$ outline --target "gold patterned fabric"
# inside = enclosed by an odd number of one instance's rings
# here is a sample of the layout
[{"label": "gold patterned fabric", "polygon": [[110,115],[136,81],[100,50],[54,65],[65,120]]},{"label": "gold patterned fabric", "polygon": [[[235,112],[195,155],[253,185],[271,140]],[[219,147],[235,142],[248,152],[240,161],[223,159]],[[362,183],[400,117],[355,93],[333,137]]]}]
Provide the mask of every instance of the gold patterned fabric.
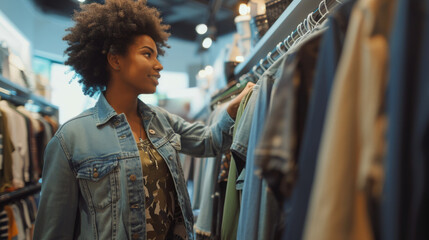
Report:
[{"label": "gold patterned fabric", "polygon": [[187,239],[185,226],[180,208],[177,202],[176,192],[175,192],[173,179],[167,165],[163,159],[152,145],[148,139],[139,141],[138,146],[143,170],[146,213],[147,239],[153,240],[164,239]]}]

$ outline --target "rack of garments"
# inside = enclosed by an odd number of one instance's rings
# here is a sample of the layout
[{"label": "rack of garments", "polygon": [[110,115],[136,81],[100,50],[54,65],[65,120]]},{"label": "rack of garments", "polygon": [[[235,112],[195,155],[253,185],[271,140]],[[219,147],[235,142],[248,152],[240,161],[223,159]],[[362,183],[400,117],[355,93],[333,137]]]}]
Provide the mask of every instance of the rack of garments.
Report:
[{"label": "rack of garments", "polygon": [[[9,81],[4,78],[0,78],[0,94],[1,98],[0,103],[0,132],[2,135],[2,152],[0,164],[1,175],[0,182],[0,193],[9,192],[22,188],[31,184],[37,184],[39,180],[43,166],[43,154],[45,146],[58,128],[58,122],[57,118],[58,112],[58,108],[47,102],[42,98],[32,95],[30,91]],[[28,108],[40,110],[36,112],[27,110]]]},{"label": "rack of garments", "polygon": [[[228,164],[226,154],[218,158],[223,160],[210,167],[207,183],[210,187],[209,204],[198,209],[211,209],[196,226],[197,239],[402,239],[429,239],[427,214],[429,194],[429,147],[429,110],[426,106],[429,101],[429,84],[426,71],[429,54],[429,11],[429,1],[385,0],[347,0],[340,4],[336,0],[312,1],[314,8],[303,14],[301,5],[310,1],[298,1],[291,4],[258,44],[249,58],[235,68],[236,79],[250,79],[257,84],[243,99],[237,113]],[[194,185],[199,184],[196,177]]]},{"label": "rack of garments", "polygon": [[[220,239],[425,239],[429,237],[427,216],[429,190],[427,162],[429,158],[427,147],[429,132],[429,110],[423,106],[428,102],[429,88],[424,65],[428,63],[429,47],[424,43],[428,38],[429,13],[425,10],[429,5],[429,1],[383,0],[349,0],[337,6],[337,1],[318,1],[319,7],[304,19],[288,37],[270,42],[270,51],[255,53],[256,59],[250,59],[236,69],[237,77],[246,77],[246,74],[256,75],[257,83],[252,92],[244,98],[237,115],[231,152],[231,166],[229,172]],[[315,19],[328,13],[326,21]],[[286,10],[284,14],[292,14]]]},{"label": "rack of garments", "polygon": [[[193,174],[192,178],[193,182],[193,188],[192,207],[196,219],[194,227],[196,234],[196,239],[216,239],[213,229],[217,228],[217,222],[219,211],[217,207],[220,201],[219,188],[223,187],[218,184],[218,177],[226,155],[222,154],[211,157],[203,158],[193,158]],[[206,121],[207,126],[216,122],[217,122],[228,105],[228,102],[217,105],[209,115]]]},{"label": "rack of garments", "polygon": [[[251,231],[243,228],[243,232],[248,232],[248,236],[241,235],[237,237],[238,220],[240,215],[239,206],[242,199],[239,199],[242,192],[245,175],[243,170],[246,162],[240,159],[241,156],[245,160],[250,138],[255,139],[248,134],[259,127],[246,124],[252,122],[250,112],[259,112],[254,115],[264,115],[262,109],[247,108],[246,113],[241,112],[237,117],[234,132],[238,133],[233,138],[238,139],[231,148],[232,155],[229,153],[217,157],[217,159],[204,159],[196,160],[197,166],[193,180],[194,184],[193,199],[192,203],[194,211],[199,211],[195,227],[197,235],[197,239],[246,239],[251,236],[258,237],[258,235],[253,232],[259,228],[249,224]],[[292,31],[294,40],[288,39],[288,47],[281,47],[283,53],[290,48],[294,41],[297,40],[297,33],[303,35],[315,27],[317,22],[322,20],[327,15],[327,11],[331,11],[340,2],[336,1],[320,2],[316,3],[308,1],[297,1],[291,7],[298,9],[310,6],[317,6],[316,10],[312,8],[307,9],[300,19],[305,19],[305,30],[303,24],[298,24],[294,27],[298,31]],[[240,81],[232,84],[223,92],[214,96],[211,103],[212,115],[216,112],[218,107],[220,107],[234,96],[234,92],[239,92],[241,87],[245,86],[247,81],[257,82],[259,75],[249,73],[245,73],[239,77]],[[274,81],[266,79],[255,86],[252,96],[246,96],[245,101],[240,108],[243,111],[248,100],[253,107],[257,96],[256,92],[264,92],[268,89],[273,87],[269,85]],[[269,63],[264,63],[265,68],[270,68],[270,77],[276,74],[277,70],[281,64],[280,55],[272,55]],[[285,37],[279,41],[283,44],[288,35],[283,33],[283,29],[277,29],[276,35],[280,31]],[[290,10],[286,9],[284,14],[289,17],[297,13],[291,14]],[[259,237],[263,239],[269,239],[268,233]],[[229,195],[232,191],[236,192],[233,200]],[[239,115],[243,115],[245,119],[242,122]],[[274,40],[268,39],[264,42],[271,42]],[[271,43],[274,47],[279,44]],[[257,217],[253,217],[250,219],[257,219]],[[283,17],[284,22],[287,17]],[[254,153],[249,150],[249,154]],[[310,22],[307,24],[307,18]],[[278,27],[283,24],[277,24]],[[266,56],[266,53],[260,55]],[[270,233],[274,234],[275,230]],[[268,94],[265,98],[269,98]],[[254,209],[251,207],[246,209]],[[240,189],[239,192],[235,189]]]},{"label": "rack of garments", "polygon": [[[318,50],[317,46],[325,29],[321,23],[325,20],[329,12],[334,11],[340,1],[319,1],[316,9],[307,14],[302,14],[304,21],[296,25],[295,30],[276,43],[270,42],[274,49],[265,54],[258,54],[263,56],[257,63],[248,73],[243,73],[242,78],[256,78],[257,82],[253,90],[242,102],[241,111],[237,115],[236,123],[234,127],[234,139],[231,149],[232,156],[229,171],[224,209],[223,213],[221,239],[275,239],[283,230],[283,217],[280,213],[282,208],[276,199],[278,192],[273,191],[266,180],[261,179],[260,167],[256,166],[260,158],[257,152],[259,141],[264,135],[264,125],[279,126],[277,132],[281,133],[293,127],[303,128],[299,124],[305,117],[304,110],[296,116],[300,119],[296,121],[280,119],[268,122],[270,115],[276,115],[284,111],[272,111],[273,105],[284,105],[292,109],[296,104],[306,109],[308,104],[308,91],[310,87],[316,60],[312,59],[303,65],[299,64],[300,59],[306,54],[317,55]],[[292,69],[299,69],[302,80],[296,82],[297,86],[293,89],[290,82],[279,79],[291,77],[295,72],[286,72],[285,70],[288,66]],[[294,148],[293,143],[284,142],[284,146],[277,140],[280,149],[273,149],[272,152],[279,153],[283,151],[287,154]],[[296,102],[292,100],[298,92],[301,96]],[[305,42],[308,46],[302,48],[298,47]],[[283,14],[291,16],[287,9]],[[276,165],[281,170],[284,166]],[[289,184],[287,181],[280,184]],[[296,3],[292,7],[300,5]],[[266,139],[270,143],[272,139]]]},{"label": "rack of garments", "polygon": [[48,102],[44,99],[31,93],[31,91],[12,82],[0,75],[0,151],[0,239],[12,239],[16,237],[19,239],[31,239],[32,230],[37,210],[37,203],[41,187],[40,181],[43,165],[43,156],[45,147],[55,132],[58,128],[58,108]]},{"label": "rack of garments", "polygon": [[41,184],[37,184],[31,186],[25,187],[14,192],[0,195],[0,239],[33,239],[32,234],[37,213],[38,199],[39,198],[38,193],[40,190]]}]

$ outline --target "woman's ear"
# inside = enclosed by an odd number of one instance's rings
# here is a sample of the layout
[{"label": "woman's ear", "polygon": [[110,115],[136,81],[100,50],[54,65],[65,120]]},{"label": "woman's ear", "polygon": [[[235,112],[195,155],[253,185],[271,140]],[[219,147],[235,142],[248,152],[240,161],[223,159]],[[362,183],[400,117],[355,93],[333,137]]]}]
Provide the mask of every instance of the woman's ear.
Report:
[{"label": "woman's ear", "polygon": [[120,70],[119,57],[119,55],[108,53],[107,55],[107,59],[110,67],[114,70]]}]

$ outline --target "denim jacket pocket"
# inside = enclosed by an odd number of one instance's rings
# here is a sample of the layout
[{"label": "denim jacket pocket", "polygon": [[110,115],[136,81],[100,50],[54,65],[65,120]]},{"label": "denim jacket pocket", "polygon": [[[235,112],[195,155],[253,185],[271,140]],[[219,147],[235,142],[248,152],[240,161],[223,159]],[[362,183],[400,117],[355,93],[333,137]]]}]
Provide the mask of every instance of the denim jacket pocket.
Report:
[{"label": "denim jacket pocket", "polygon": [[89,205],[97,209],[102,209],[108,206],[113,202],[117,202],[119,198],[119,172],[118,161],[116,157],[110,157],[108,158],[87,160],[78,167],[77,172],[77,177],[79,181],[82,193]]},{"label": "denim jacket pocket", "polygon": [[181,136],[179,134],[175,133],[173,133],[169,140],[170,143],[173,147],[175,149],[178,151],[182,150],[181,149],[181,139],[180,141]]}]

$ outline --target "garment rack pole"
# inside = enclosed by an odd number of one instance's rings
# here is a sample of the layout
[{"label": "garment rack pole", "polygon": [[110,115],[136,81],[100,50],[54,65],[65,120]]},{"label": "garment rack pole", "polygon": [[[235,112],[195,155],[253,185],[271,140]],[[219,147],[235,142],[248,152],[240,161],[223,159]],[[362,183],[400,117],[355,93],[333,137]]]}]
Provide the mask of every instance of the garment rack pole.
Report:
[{"label": "garment rack pole", "polygon": [[260,77],[265,71],[273,63],[287,52],[303,35],[305,35],[317,26],[326,19],[330,12],[342,3],[340,0],[322,0],[319,4],[317,9],[308,14],[306,18],[300,23],[297,26],[284,40],[279,42],[274,49],[268,52],[266,56],[258,61],[249,72],[240,76],[240,79],[246,78],[250,77],[256,79]]},{"label": "garment rack pole", "polygon": [[24,187],[20,189],[18,189],[12,192],[0,194],[0,206],[3,206],[16,200],[18,200],[23,198],[34,194],[40,192],[41,188],[41,184],[40,183],[36,184]]},{"label": "garment rack pole", "polygon": [[41,97],[35,95],[31,93],[31,91],[7,79],[0,74],[0,95],[1,99],[7,100],[15,104],[20,105],[24,105],[30,103],[36,105],[40,107],[40,113],[47,115],[58,115],[58,107],[50,103]]}]

